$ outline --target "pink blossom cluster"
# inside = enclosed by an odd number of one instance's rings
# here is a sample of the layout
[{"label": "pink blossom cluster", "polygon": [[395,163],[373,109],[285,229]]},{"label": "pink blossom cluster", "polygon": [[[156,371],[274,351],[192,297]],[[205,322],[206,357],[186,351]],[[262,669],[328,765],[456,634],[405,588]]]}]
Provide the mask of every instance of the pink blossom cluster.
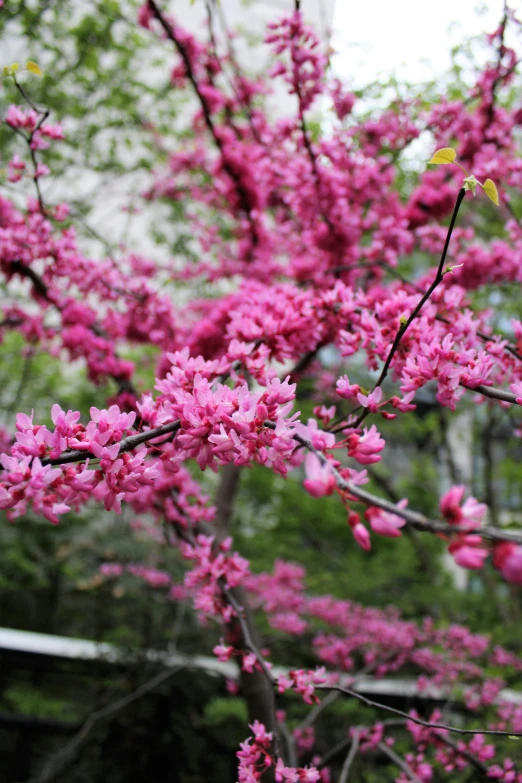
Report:
[{"label": "pink blossom cluster", "polygon": [[273,752],[273,736],[258,720],[249,726],[254,735],[241,744],[241,749],[237,754],[239,761],[238,779],[240,783],[255,783],[262,780],[263,774],[271,767],[277,783],[315,783],[322,779],[320,772],[312,766],[301,768],[295,768],[286,766],[281,758],[276,761]]},{"label": "pink blossom cluster", "polygon": [[464,527],[466,532],[460,533],[452,539],[448,549],[458,565],[471,569],[478,569],[482,567],[488,554],[488,549],[484,547],[482,537],[472,532],[481,526],[487,512],[487,507],[471,496],[461,505],[465,491],[465,487],[461,485],[452,488],[440,499],[440,510],[445,519],[452,525]]},{"label": "pink blossom cluster", "polygon": [[220,544],[214,549],[214,538],[198,534],[194,544],[181,543],[180,547],[184,558],[194,562],[193,569],[186,574],[185,585],[189,590],[195,592],[194,606],[200,612],[212,615],[222,616],[225,621],[229,621],[234,612],[233,607],[224,600],[221,583],[228,589],[233,588],[242,583],[249,572],[249,563],[237,553],[227,554],[232,542],[229,538]]},{"label": "pink blossom cluster", "polygon": [[324,684],[328,679],[323,666],[314,671],[296,670],[289,671],[288,675],[283,674],[278,677],[277,685],[279,693],[284,693],[285,690],[291,689],[302,696],[303,700],[306,704],[313,704],[319,701],[318,697],[314,694],[315,686]]},{"label": "pink blossom cluster", "polygon": [[114,578],[122,576],[126,572],[140,579],[151,587],[156,589],[170,586],[172,581],[170,574],[164,571],[138,563],[136,564],[131,563],[126,565],[118,563],[107,563],[100,564],[99,573],[106,578]]},{"label": "pink blossom cluster", "polygon": [[286,64],[281,57],[271,69],[269,75],[272,77],[283,76],[289,87],[289,92],[297,94],[301,112],[309,109],[315,98],[322,92],[321,85],[327,60],[326,56],[321,50],[321,42],[313,29],[305,25],[301,13],[297,11],[268,25],[269,33],[265,39],[266,43],[271,44],[278,57],[286,53],[289,57],[290,63]]},{"label": "pink blossom cluster", "polygon": [[[147,450],[144,446],[134,454],[120,452],[120,443],[124,435],[129,433],[136,417],[136,413],[124,414],[115,404],[107,410],[91,409],[91,419],[87,426],[79,424],[80,412],[64,411],[57,405],[53,405],[52,418],[56,428],[52,431],[44,425],[34,425],[31,417],[24,414],[17,414],[17,431],[10,455],[2,453],[0,460],[3,468],[0,485],[1,507],[10,510],[11,518],[25,513],[29,503],[36,513],[41,513],[53,523],[58,523],[58,515],[66,513],[70,508],[82,505],[91,497],[102,500],[106,509],[119,512],[126,493],[134,493],[144,484],[151,484],[159,473],[147,459]],[[59,456],[64,449],[77,450],[87,456],[84,462],[70,467],[63,465],[55,468],[42,462]],[[94,470],[89,468],[89,461],[92,457],[99,460]]]}]

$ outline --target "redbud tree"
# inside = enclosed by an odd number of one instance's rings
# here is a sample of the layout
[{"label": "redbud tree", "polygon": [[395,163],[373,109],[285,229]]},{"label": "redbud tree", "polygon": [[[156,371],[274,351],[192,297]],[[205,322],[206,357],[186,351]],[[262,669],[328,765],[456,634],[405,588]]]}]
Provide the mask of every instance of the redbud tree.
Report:
[{"label": "redbud tree", "polygon": [[[397,96],[373,109],[332,75],[324,43],[305,22],[301,8],[274,18],[263,35],[272,57],[269,71],[249,76],[238,63],[232,34],[217,39],[213,24],[219,7],[210,2],[208,33],[196,39],[162,3],[148,0],[131,21],[160,48],[168,64],[169,92],[191,96],[184,111],[190,129],[172,139],[150,112],[145,129],[162,153],[141,197],[150,209],[178,208],[184,219],[185,253],[139,254],[131,245],[92,259],[83,248],[69,204],[52,198],[46,183],[52,176],[53,150],[66,142],[63,126],[33,97],[43,68],[34,60],[4,64],[4,86],[16,97],[1,117],[8,156],[0,205],[0,266],[3,278],[2,333],[17,332],[31,348],[60,359],[73,375],[82,366],[100,398],[87,414],[55,404],[38,420],[30,409],[17,412],[14,431],[2,430],[0,501],[8,525],[29,512],[57,525],[97,505],[117,515],[127,506],[151,536],[160,529],[166,547],[176,547],[187,566],[182,585],[167,572],[115,559],[100,566],[103,579],[117,580],[126,572],[169,594],[173,602],[190,601],[202,622],[213,624],[217,659],[237,664],[238,678],[228,686],[246,699],[250,721],[238,754],[238,781],[375,780],[372,758],[384,760],[387,781],[484,780],[522,781],[514,760],[517,737],[522,736],[522,705],[506,687],[522,668],[521,657],[462,626],[406,621],[396,609],[371,609],[342,598],[308,592],[303,566],[276,558],[271,573],[254,573],[228,534],[238,475],[255,465],[289,480],[299,480],[310,500],[335,495],[339,518],[353,533],[352,545],[369,552],[376,537],[437,536],[458,568],[488,572],[514,589],[522,584],[522,529],[499,524],[499,510],[486,489],[478,499],[453,470],[451,486],[440,489],[436,513],[425,515],[408,499],[367,486],[373,471],[427,398],[453,424],[470,409],[501,422],[512,443],[521,435],[517,406],[522,405],[522,322],[516,317],[522,255],[520,128],[522,109],[516,90],[520,23],[507,5],[497,29],[488,37],[488,59],[458,98],[442,93],[433,101]],[[416,678],[418,694],[460,702],[459,715],[435,709],[405,712],[364,696],[356,689],[360,676],[389,677],[400,672]],[[362,701],[368,709],[366,723],[346,722],[342,743],[326,748],[315,732],[334,698]],[[255,621],[262,612],[273,629],[298,642],[308,663],[273,657],[263,645]],[[291,95],[292,114],[275,118],[268,109],[274,85]],[[305,711],[300,725],[285,722],[287,706],[299,698]],[[219,482],[214,505],[205,494],[204,471],[217,473]],[[153,357],[154,381],[143,372]]]}]

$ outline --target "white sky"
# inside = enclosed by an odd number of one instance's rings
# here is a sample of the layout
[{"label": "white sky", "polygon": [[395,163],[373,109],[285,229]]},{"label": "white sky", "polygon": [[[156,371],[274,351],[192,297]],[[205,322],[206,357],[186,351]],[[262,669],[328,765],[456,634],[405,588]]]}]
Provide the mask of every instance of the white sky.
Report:
[{"label": "white sky", "polygon": [[[449,53],[452,47],[474,35],[495,30],[502,17],[503,0],[414,0],[336,0],[333,25],[334,34],[333,45],[336,51],[335,68],[342,78],[352,80],[356,88],[376,79],[381,74],[388,75],[392,73],[409,81],[423,81],[446,71],[450,63]],[[521,9],[522,0],[511,0],[510,7]]]}]

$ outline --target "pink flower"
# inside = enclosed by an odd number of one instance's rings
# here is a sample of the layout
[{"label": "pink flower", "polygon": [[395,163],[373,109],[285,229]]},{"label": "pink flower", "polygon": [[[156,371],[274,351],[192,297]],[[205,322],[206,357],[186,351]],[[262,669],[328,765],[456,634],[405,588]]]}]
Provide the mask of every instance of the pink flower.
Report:
[{"label": "pink flower", "polygon": [[390,399],[392,406],[402,412],[408,412],[416,409],[416,405],[411,402],[415,396],[415,391],[410,391],[401,398],[395,396]]},{"label": "pink flower", "polygon": [[219,645],[217,645],[213,648],[213,652],[220,662],[227,662],[233,657],[235,653],[234,648],[229,645],[225,645],[222,640]]},{"label": "pink flower", "polygon": [[377,454],[384,449],[385,443],[374,425],[369,430],[365,428],[362,435],[355,433],[350,434],[347,439],[348,449],[348,455],[354,458],[361,464],[366,465],[378,462],[382,458]]},{"label": "pink flower", "polygon": [[480,526],[484,520],[487,512],[487,508],[485,504],[479,503],[476,499],[471,496],[461,505],[465,490],[464,485],[459,485],[451,488],[440,500],[440,508],[441,512],[445,518],[450,524],[459,525],[466,524],[470,531]]},{"label": "pink flower", "polygon": [[464,568],[475,570],[481,569],[484,565],[484,561],[488,555],[488,550],[484,548],[463,544],[453,548],[449,547],[449,551],[453,556],[456,563],[460,566]]},{"label": "pink flower", "polygon": [[348,376],[344,375],[337,380],[336,387],[337,394],[345,399],[350,399],[356,397],[360,392],[360,387],[356,384],[350,384]]},{"label": "pink flower", "polygon": [[330,421],[334,418],[336,411],[335,405],[328,407],[322,405],[314,407],[314,415],[318,417],[321,421],[324,426],[328,425]]},{"label": "pink flower", "polygon": [[367,395],[361,393],[357,394],[357,399],[362,407],[366,408],[372,413],[376,413],[378,410],[378,404],[380,403],[382,396],[382,387],[378,387]]},{"label": "pink flower", "polygon": [[35,178],[38,178],[49,175],[50,171],[50,169],[44,164],[40,162],[39,162],[36,167],[34,174]]},{"label": "pink flower", "polygon": [[440,511],[450,524],[458,524],[462,518],[462,512],[460,506],[465,492],[465,488],[462,484],[451,488],[440,500]]},{"label": "pink flower", "polygon": [[306,490],[314,497],[320,497],[333,494],[336,484],[335,479],[331,467],[328,462],[322,463],[314,453],[309,452],[305,459],[305,471],[307,477],[303,483]]},{"label": "pink flower", "polygon": [[[406,520],[394,514],[379,508],[371,506],[365,511],[365,517],[369,522],[372,529],[377,534],[389,537],[397,537],[401,536],[400,529],[406,524]],[[401,509],[405,508],[408,502],[405,498],[397,503],[397,507]]]},{"label": "pink flower", "polygon": [[515,584],[522,585],[522,546],[511,542],[502,542],[495,545],[493,557],[493,565],[499,570],[506,581],[511,582]]},{"label": "pink flower", "polygon": [[371,544],[370,535],[366,527],[361,523],[357,523],[352,529],[353,536],[360,547],[367,551],[371,551]]},{"label": "pink flower", "polygon": [[516,395],[516,403],[520,405],[522,405],[522,382],[515,382],[517,383],[512,383],[510,386],[511,391]]},{"label": "pink flower", "polygon": [[335,446],[335,435],[324,431],[318,428],[317,421],[314,419],[309,419],[306,426],[299,422],[294,425],[294,428],[297,434],[309,441],[313,447],[319,451],[324,451]]}]

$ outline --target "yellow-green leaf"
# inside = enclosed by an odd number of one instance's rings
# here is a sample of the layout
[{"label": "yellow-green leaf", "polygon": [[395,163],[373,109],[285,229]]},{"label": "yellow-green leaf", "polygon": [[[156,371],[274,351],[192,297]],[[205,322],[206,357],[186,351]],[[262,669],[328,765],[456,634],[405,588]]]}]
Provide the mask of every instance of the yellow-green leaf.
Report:
[{"label": "yellow-green leaf", "polygon": [[26,69],[32,73],[39,76],[43,76],[43,73],[37,63],[33,61],[28,61],[26,64]]},{"label": "yellow-green leaf", "polygon": [[483,186],[483,189],[486,194],[491,200],[495,205],[499,206],[499,201],[498,192],[495,183],[490,179],[486,179]]},{"label": "yellow-green leaf", "polygon": [[451,148],[443,148],[436,151],[431,159],[428,163],[431,164],[446,164],[453,163],[456,158],[456,152]]},{"label": "yellow-green leaf", "polygon": [[18,63],[14,63],[8,66],[4,66],[2,72],[3,77],[14,76],[19,67]]}]

